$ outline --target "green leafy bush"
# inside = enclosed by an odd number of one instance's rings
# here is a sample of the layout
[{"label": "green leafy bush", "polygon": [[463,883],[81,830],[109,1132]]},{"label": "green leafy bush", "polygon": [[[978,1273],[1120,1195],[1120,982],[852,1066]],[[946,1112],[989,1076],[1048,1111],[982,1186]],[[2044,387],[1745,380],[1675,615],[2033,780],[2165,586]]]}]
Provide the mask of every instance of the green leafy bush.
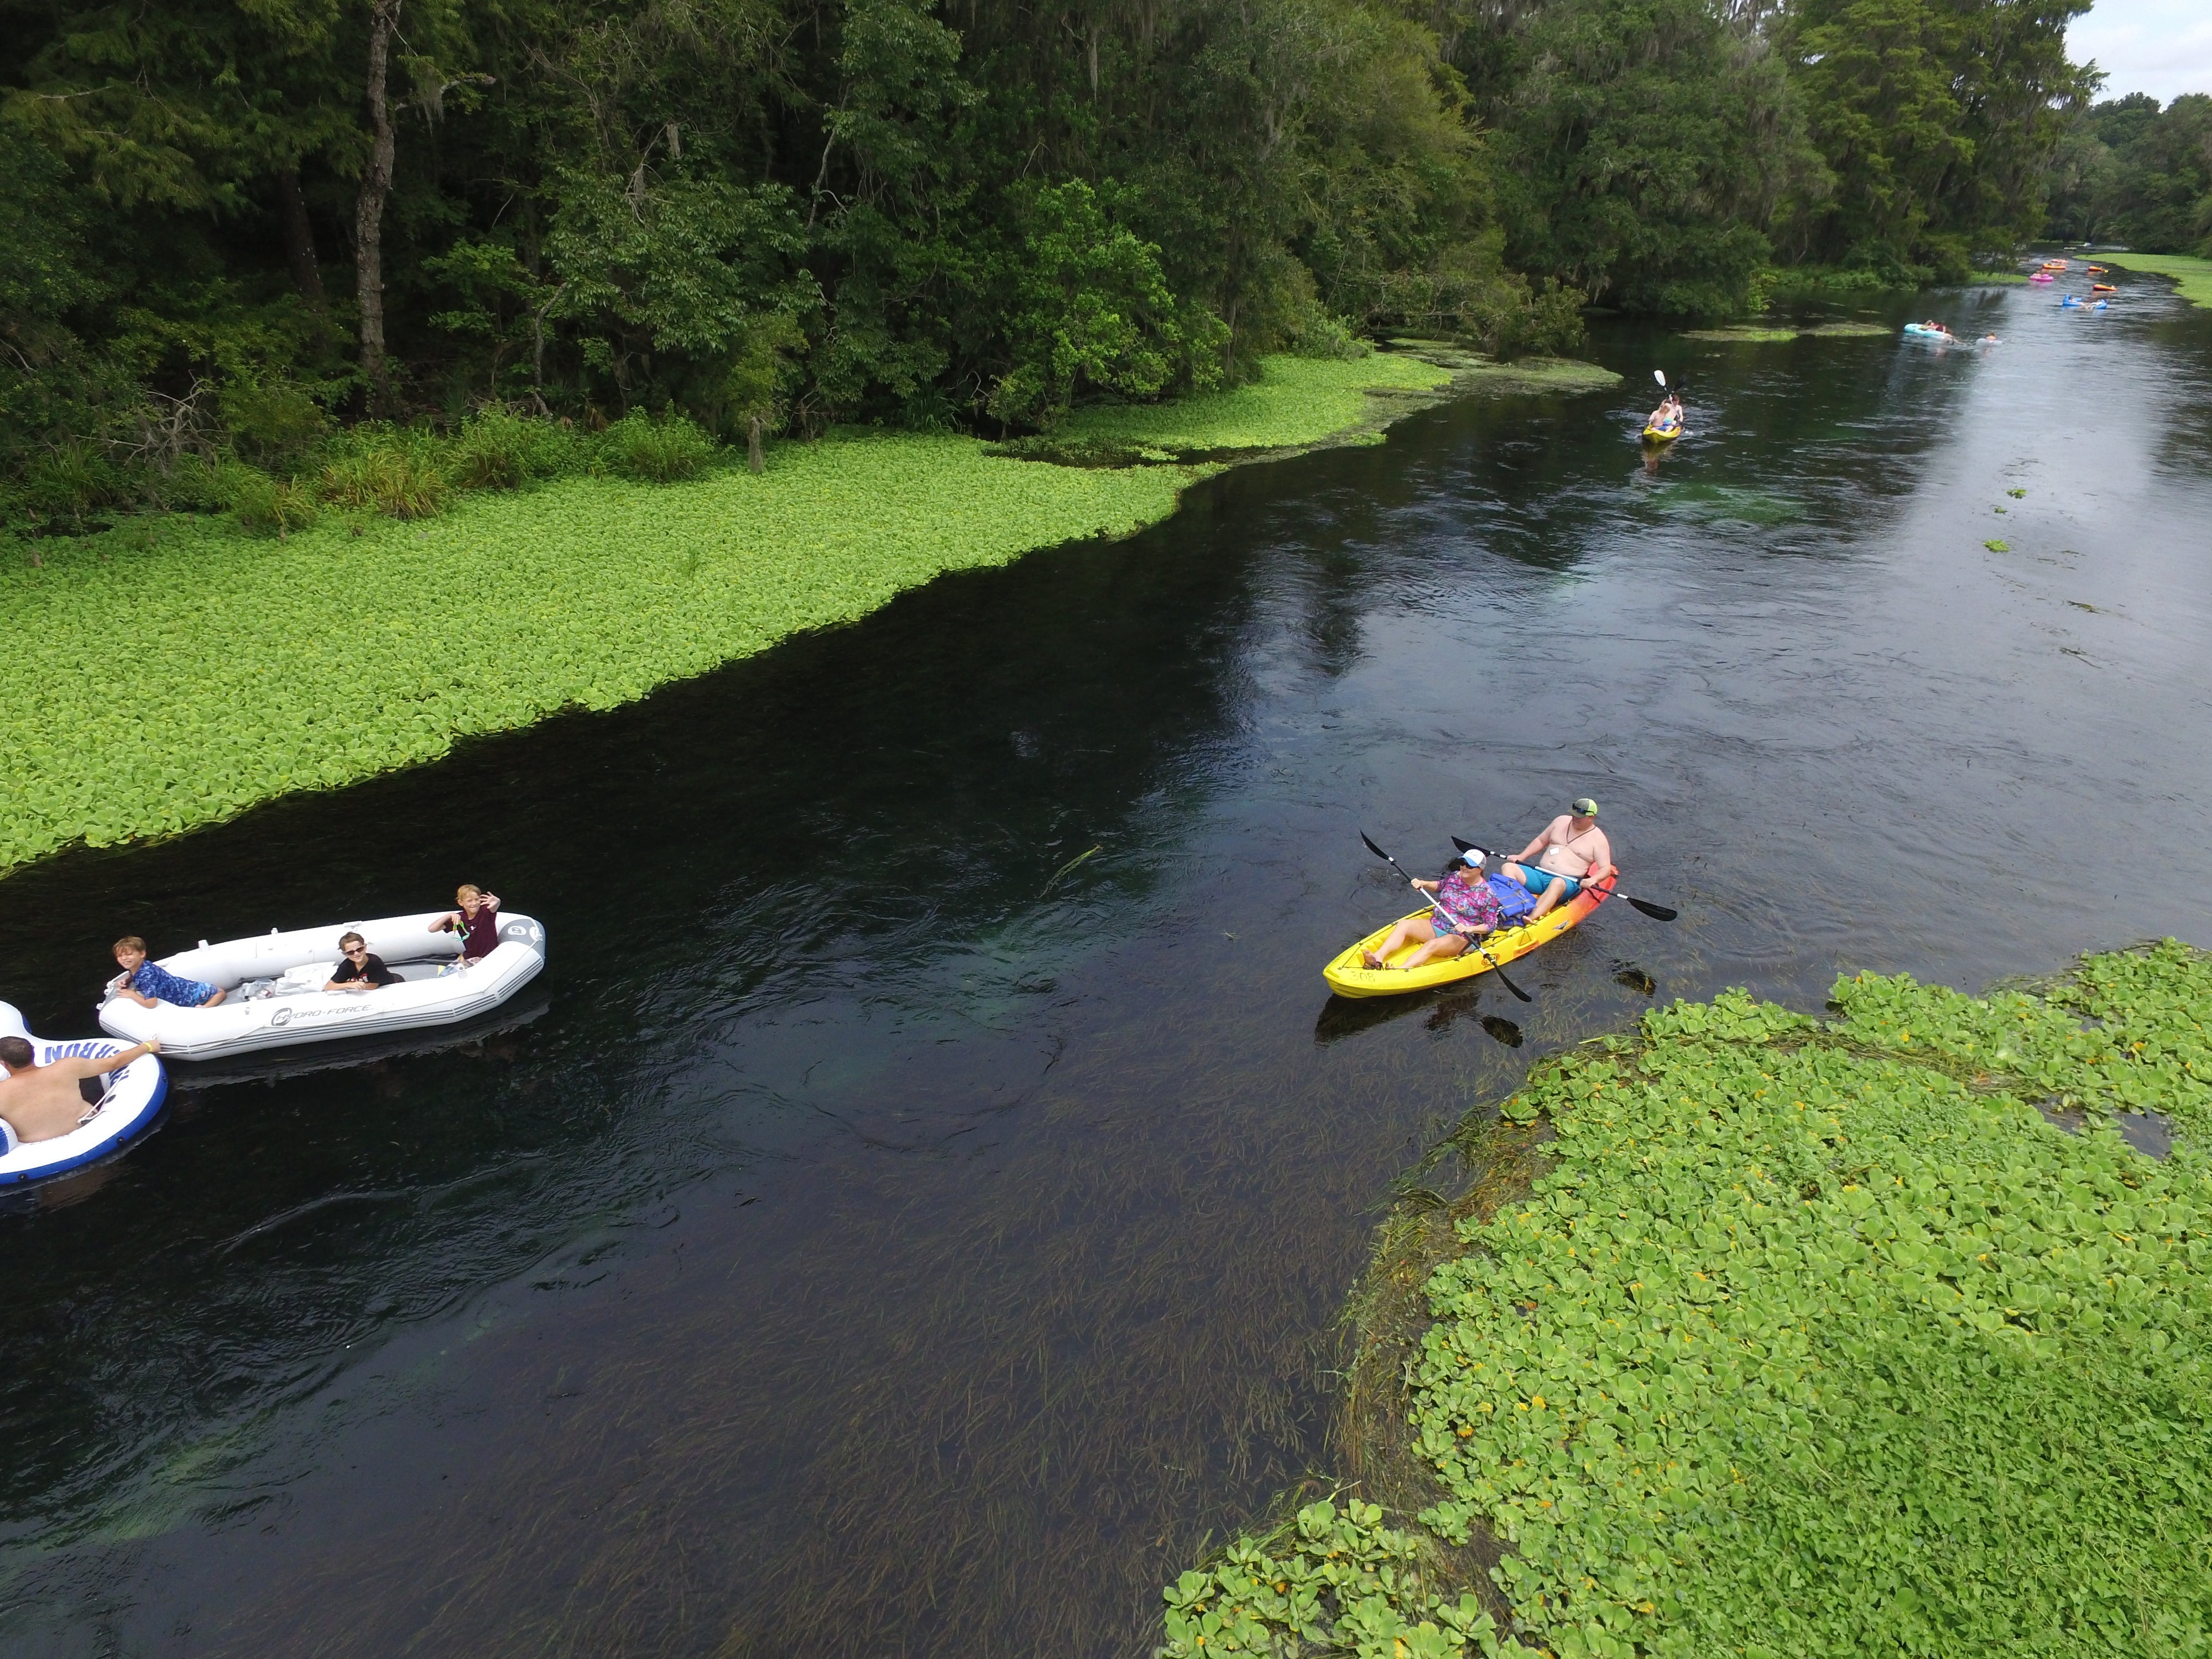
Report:
[{"label": "green leafy bush", "polygon": [[126,480],[98,444],[84,437],[68,437],[37,453],[25,468],[21,489],[21,501],[34,514],[80,527],[88,516],[125,498]]},{"label": "green leafy bush", "polygon": [[[1415,1444],[1443,1486],[1421,1522],[1453,1544],[1480,1528],[1508,1550],[1493,1576],[1515,1617],[1510,1636],[1438,1630],[1442,1650],[1622,1656],[2036,1653],[2161,1656],[2202,1647],[2212,1564],[2212,1173],[2198,1147],[2212,1121],[2212,957],[2173,942],[2093,958],[2048,994],[1974,997],[1870,974],[1838,981],[1829,1024],[1734,993],[1648,1014],[1639,1043],[1543,1066],[1505,1114],[1550,1118],[1552,1164],[1522,1202],[1457,1224],[1462,1249],[1427,1281],[1431,1325],[1408,1380]],[[2184,1130],[2176,1155],[2158,1164],[2131,1150],[2103,1115],[2116,1109],[2165,1112]],[[1260,1650],[1296,1626],[1268,1607],[1257,1632],[1164,1649],[1174,1656]],[[1386,1596],[1402,1621],[1422,1614],[1426,1583]],[[2031,1103],[2081,1114],[2079,1135],[2052,1127]]]},{"label": "green leafy bush", "polygon": [[462,489],[514,489],[530,481],[556,477],[577,469],[580,460],[580,448],[571,432],[546,419],[524,417],[504,409],[490,408],[474,414],[453,441],[449,456],[453,483]]},{"label": "green leafy bush", "polygon": [[451,489],[436,443],[427,434],[362,428],[352,435],[349,449],[323,467],[316,492],[324,501],[358,510],[373,510],[395,519],[411,520],[434,517],[445,506]]},{"label": "green leafy bush", "polygon": [[672,412],[656,418],[636,410],[610,425],[600,439],[599,453],[609,471],[645,483],[667,483],[696,477],[714,459],[719,447],[706,431],[687,417]]},{"label": "green leafy bush", "polygon": [[237,467],[229,480],[234,514],[240,528],[256,535],[276,535],[281,539],[313,525],[318,515],[314,490],[295,479],[276,479],[251,468]]},{"label": "green leafy bush", "polygon": [[301,387],[286,381],[242,382],[225,389],[220,399],[222,422],[241,459],[268,471],[287,470],[300,462],[331,433],[331,423],[321,405]]}]

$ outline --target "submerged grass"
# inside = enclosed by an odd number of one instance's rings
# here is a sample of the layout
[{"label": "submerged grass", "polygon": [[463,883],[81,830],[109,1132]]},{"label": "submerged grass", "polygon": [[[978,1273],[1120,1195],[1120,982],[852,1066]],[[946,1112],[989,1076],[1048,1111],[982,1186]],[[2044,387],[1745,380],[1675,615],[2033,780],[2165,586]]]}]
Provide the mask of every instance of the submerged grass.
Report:
[{"label": "submerged grass", "polygon": [[2094,263],[2145,273],[2173,278],[2179,295],[2193,305],[2212,306],[2212,259],[2179,254],[2099,253],[2094,256]]},{"label": "submerged grass", "polygon": [[[1459,1149],[1498,1161],[1490,1182],[1448,1207],[1417,1189],[1389,1223],[1355,1310],[1362,1345],[1345,1436],[1350,1466],[1400,1514],[1356,1510],[1375,1567],[1302,1605],[1285,1533],[1243,1540],[1167,1590],[1167,1655],[1343,1650],[1372,1659],[1489,1655],[2159,1654],[2201,1649],[2212,1584],[2212,1173],[2199,1149],[2212,1122],[2212,957],[2171,942],[2090,958],[2057,985],[1978,998],[1873,975],[1839,981],[1825,1023],[1735,993],[1648,1014],[1637,1042],[1601,1044],[1543,1066],[1492,1127],[1464,1126]],[[2118,1111],[2159,1111],[2183,1131],[2170,1162],[2140,1156],[2110,1126]]]},{"label": "submerged grass", "polygon": [[1681,337],[1705,342],[1731,343],[1765,343],[1784,342],[1802,337],[1869,337],[1890,336],[1894,331],[1886,324],[1852,320],[1845,320],[1802,325],[1768,323],[1685,331]]},{"label": "submerged grass", "polygon": [[[451,454],[385,441],[338,457],[313,484],[287,485],[264,506],[273,542],[224,520],[180,517],[39,544],[39,557],[0,547],[0,610],[14,644],[0,660],[0,763],[11,787],[0,826],[0,872],[80,841],[96,846],[194,828],[293,789],[333,787],[446,753],[458,738],[520,726],[567,706],[605,709],[806,629],[852,620],[944,571],[1002,563],[1034,549],[1090,536],[1124,536],[1164,517],[1212,464],[1079,469],[996,458],[967,437],[866,433],[775,447],[763,475],[708,463],[696,434],[640,416],[599,444],[623,477],[557,477],[519,493],[449,495],[449,465],[475,489],[517,488],[555,467],[530,446],[572,440],[483,422]],[[1080,434],[1213,454],[1310,445],[1404,410],[1373,394],[1432,394],[1452,373],[1405,356],[1348,362],[1273,358],[1261,382],[1181,404],[1097,410],[1076,417]]]}]

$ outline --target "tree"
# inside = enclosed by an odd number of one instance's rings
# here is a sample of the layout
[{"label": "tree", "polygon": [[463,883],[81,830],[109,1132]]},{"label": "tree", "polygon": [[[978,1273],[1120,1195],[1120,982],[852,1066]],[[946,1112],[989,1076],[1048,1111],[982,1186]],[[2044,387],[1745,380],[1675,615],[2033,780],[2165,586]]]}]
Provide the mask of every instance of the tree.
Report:
[{"label": "tree", "polygon": [[1158,248],[1111,222],[1098,193],[1080,180],[1037,190],[1028,214],[1023,243],[1009,261],[1011,365],[991,395],[988,411],[1000,420],[1050,429],[1084,391],[1092,389],[1140,398],[1154,397],[1171,386],[1200,390],[1220,383],[1218,356],[1228,329],[1202,305],[1178,304],[1160,265]]}]

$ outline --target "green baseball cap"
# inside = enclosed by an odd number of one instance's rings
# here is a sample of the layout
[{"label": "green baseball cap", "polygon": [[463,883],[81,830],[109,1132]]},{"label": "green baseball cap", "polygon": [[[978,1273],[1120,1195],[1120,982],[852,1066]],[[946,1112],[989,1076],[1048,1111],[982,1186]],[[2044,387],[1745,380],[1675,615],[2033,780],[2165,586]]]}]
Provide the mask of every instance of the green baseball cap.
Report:
[{"label": "green baseball cap", "polygon": [[1594,817],[1598,815],[1598,805],[1595,799],[1585,797],[1577,799],[1571,803],[1571,811],[1575,816]]}]

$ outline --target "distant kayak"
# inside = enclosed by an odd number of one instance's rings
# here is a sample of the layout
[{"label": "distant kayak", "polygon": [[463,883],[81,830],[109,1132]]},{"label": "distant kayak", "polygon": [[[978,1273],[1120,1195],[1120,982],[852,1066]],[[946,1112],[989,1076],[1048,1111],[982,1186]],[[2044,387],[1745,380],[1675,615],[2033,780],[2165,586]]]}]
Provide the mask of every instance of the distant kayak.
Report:
[{"label": "distant kayak", "polygon": [[[1374,970],[1363,965],[1362,951],[1378,949],[1398,923],[1389,923],[1347,948],[1324,968],[1324,978],[1333,993],[1348,998],[1367,998],[1407,994],[1469,979],[1526,955],[1582,922],[1611,896],[1617,884],[1618,872],[1604,875],[1538,921],[1516,927],[1499,928],[1483,941],[1483,952],[1470,948],[1457,957],[1434,961],[1411,970],[1392,968]],[[1420,945],[1409,942],[1393,959],[1410,957]],[[1431,914],[1425,908],[1407,920]]]},{"label": "distant kayak", "polygon": [[1685,426],[1678,424],[1671,427],[1662,428],[1648,425],[1643,429],[1642,437],[1644,441],[1656,444],[1670,442],[1686,434],[1686,429]]},{"label": "distant kayak", "polygon": [[2098,283],[2092,284],[2092,293],[2110,294],[2117,291],[2116,285]]}]

